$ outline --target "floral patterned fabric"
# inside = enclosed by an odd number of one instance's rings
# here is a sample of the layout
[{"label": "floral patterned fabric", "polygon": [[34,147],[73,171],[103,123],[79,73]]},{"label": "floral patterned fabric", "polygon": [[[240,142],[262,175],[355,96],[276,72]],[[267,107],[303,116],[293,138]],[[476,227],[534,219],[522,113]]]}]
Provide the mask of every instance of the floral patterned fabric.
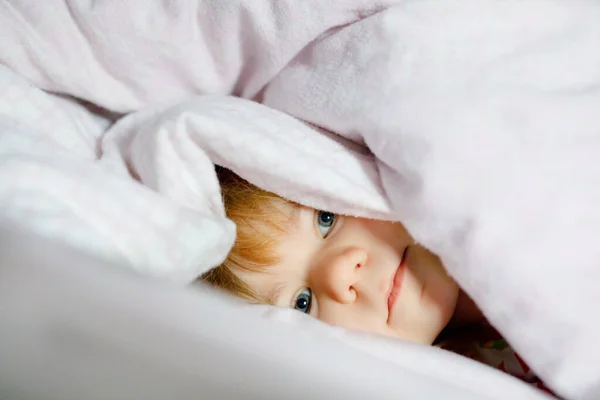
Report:
[{"label": "floral patterned fabric", "polygon": [[499,333],[489,325],[476,328],[462,329],[456,332],[447,339],[441,342],[440,346],[445,349],[462,355],[502,371],[526,382],[549,394],[556,396],[536,375],[535,373],[521,357]]}]

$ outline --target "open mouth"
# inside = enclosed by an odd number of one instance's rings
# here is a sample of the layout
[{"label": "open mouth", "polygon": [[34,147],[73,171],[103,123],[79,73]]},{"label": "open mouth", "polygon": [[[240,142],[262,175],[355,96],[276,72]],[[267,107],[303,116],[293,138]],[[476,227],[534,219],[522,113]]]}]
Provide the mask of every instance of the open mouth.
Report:
[{"label": "open mouth", "polygon": [[388,316],[387,320],[389,321],[391,314],[391,312],[400,292],[406,268],[406,262],[408,250],[410,246],[407,246],[402,256],[401,261],[391,280],[390,287],[387,298]]}]

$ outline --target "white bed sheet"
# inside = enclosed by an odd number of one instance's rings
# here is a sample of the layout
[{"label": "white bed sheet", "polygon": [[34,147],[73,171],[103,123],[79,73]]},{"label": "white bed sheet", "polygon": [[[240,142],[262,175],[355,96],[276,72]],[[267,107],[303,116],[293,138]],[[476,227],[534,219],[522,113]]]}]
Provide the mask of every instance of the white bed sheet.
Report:
[{"label": "white bed sheet", "polygon": [[[205,267],[187,254],[207,255],[202,249],[208,243],[193,235],[206,229],[202,224],[191,231],[183,224],[169,225],[187,216],[182,206],[202,209],[199,197],[177,195],[185,180],[175,179],[169,187],[160,184],[168,170],[155,171],[155,192],[130,178],[118,146],[99,163],[95,161],[96,141],[112,122],[108,117],[93,114],[79,103],[43,93],[7,69],[0,69],[0,116],[0,202],[2,206],[0,240],[0,398],[36,400],[259,398],[436,399],[541,399],[545,397],[523,383],[494,370],[441,350],[334,329],[291,310],[251,307],[200,285],[192,290],[168,282],[187,281]],[[248,122],[260,115],[266,127],[287,129],[289,142],[296,142],[308,132],[303,124],[254,104]],[[209,111],[200,122],[221,121],[231,110],[247,111],[247,102],[226,98],[197,99],[196,109]],[[370,156],[362,155],[364,161],[347,173],[368,182],[374,171],[368,172]],[[340,149],[343,144],[320,137],[321,150]],[[107,140],[130,127],[126,120],[112,129]],[[218,157],[227,147],[207,146],[212,157]],[[374,214],[386,205],[371,203]],[[365,188],[365,201],[377,191]],[[340,201],[340,207],[355,207],[356,203]],[[129,271],[161,279],[154,282]],[[243,169],[246,161],[238,159],[234,167]],[[290,126],[301,127],[294,139]],[[214,240],[220,240],[215,230],[208,229]],[[196,239],[199,247],[184,247]],[[134,124],[147,118],[132,118]],[[221,124],[214,133],[224,133]],[[192,170],[207,166],[193,164]],[[262,131],[247,130],[249,135]]]},{"label": "white bed sheet", "polygon": [[[582,0],[469,0],[445,2],[442,8],[437,0],[335,2],[171,0],[140,8],[142,0],[91,2],[83,0],[9,1],[0,2],[0,49],[2,97],[0,104],[0,217],[11,224],[30,228],[147,275],[185,283],[223,259],[233,239],[233,225],[224,217],[211,162],[226,164],[250,180],[301,203],[338,212],[402,220],[419,241],[439,253],[451,273],[545,382],[564,396],[575,399],[596,399],[600,389],[600,348],[590,345],[600,334],[600,323],[586,307],[600,302],[597,238],[600,233],[597,155],[599,151],[600,2]],[[254,98],[367,144],[373,154],[357,151],[270,109],[237,99],[193,96],[231,93]],[[94,116],[68,96],[76,96],[112,111],[133,113],[104,133],[114,115]],[[230,152],[246,145],[254,150],[231,156]],[[48,95],[28,83],[62,95]],[[132,171],[145,185],[131,179]]]},{"label": "white bed sheet", "polygon": [[438,349],[348,333],[320,323],[291,310],[247,306],[206,287],[186,288],[129,274],[122,266],[113,265],[17,228],[3,225],[0,229],[0,399],[50,400],[171,399],[183,400],[214,399],[324,399],[487,400],[498,399],[544,400],[546,395],[499,371]]}]

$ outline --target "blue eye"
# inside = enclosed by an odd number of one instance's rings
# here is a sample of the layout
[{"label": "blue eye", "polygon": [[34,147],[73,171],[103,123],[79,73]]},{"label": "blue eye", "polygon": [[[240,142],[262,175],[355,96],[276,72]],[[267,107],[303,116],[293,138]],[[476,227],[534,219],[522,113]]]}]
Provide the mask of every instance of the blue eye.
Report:
[{"label": "blue eye", "polygon": [[331,230],[334,226],[337,220],[337,215],[333,213],[324,211],[317,211],[316,223],[319,230],[323,237],[326,238],[329,234]]},{"label": "blue eye", "polygon": [[312,292],[310,288],[306,288],[298,295],[295,301],[294,305],[294,309],[307,314],[310,313],[312,302]]}]

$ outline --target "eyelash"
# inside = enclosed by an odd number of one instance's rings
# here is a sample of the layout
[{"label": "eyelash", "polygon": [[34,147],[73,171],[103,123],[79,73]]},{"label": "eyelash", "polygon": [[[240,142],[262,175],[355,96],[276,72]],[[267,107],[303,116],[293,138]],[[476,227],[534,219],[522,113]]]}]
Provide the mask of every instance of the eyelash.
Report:
[{"label": "eyelash", "polygon": [[[323,238],[327,238],[337,223],[338,217],[336,214],[330,212],[319,210],[317,210],[315,214],[317,228],[323,237]],[[324,226],[327,230],[325,233],[321,231],[322,226],[320,225],[321,219],[323,215],[330,216],[331,216],[331,221],[328,226]],[[328,223],[327,221],[326,224]]]},{"label": "eyelash", "polygon": [[[312,290],[309,288],[304,288],[298,295],[294,303],[294,309],[304,313],[309,314],[311,310],[313,301],[312,297]],[[304,311],[298,307],[298,303],[300,299],[301,299],[303,294],[307,293],[308,295],[307,303],[306,307],[306,311]]]}]

